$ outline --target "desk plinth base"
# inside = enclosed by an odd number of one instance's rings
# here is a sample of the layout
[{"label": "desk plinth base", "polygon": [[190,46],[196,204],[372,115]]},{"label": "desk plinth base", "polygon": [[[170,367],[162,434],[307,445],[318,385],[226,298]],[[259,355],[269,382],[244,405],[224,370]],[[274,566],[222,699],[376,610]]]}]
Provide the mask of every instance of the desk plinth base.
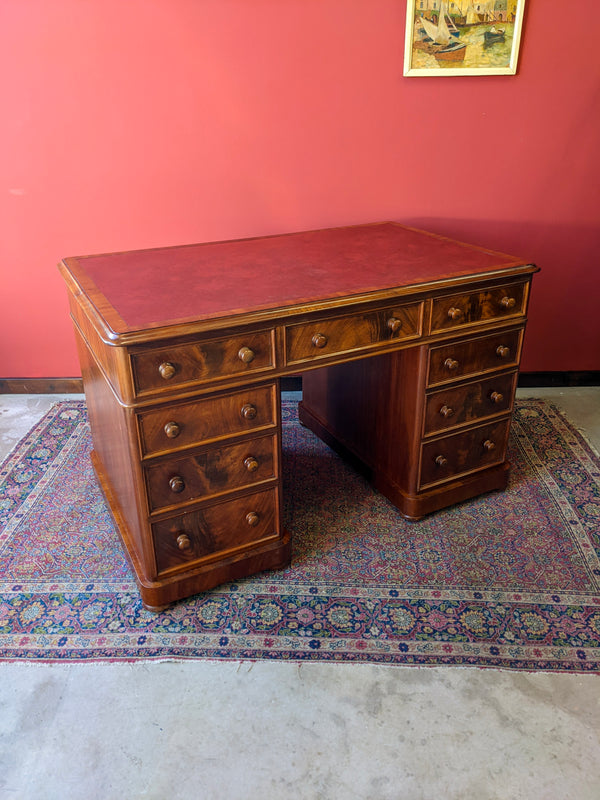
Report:
[{"label": "desk plinth base", "polygon": [[385,476],[374,474],[372,484],[376,490],[385,496],[397,507],[404,517],[411,521],[416,521],[432,513],[436,512],[486,493],[506,489],[511,464],[507,461],[489,468],[467,478],[463,478],[433,489],[423,491],[416,495],[407,494]]},{"label": "desk plinth base", "polygon": [[219,585],[271,569],[281,569],[289,565],[291,558],[291,536],[286,530],[277,541],[252,548],[248,550],[202,564],[161,579],[151,580],[145,577],[127,523],[103,470],[101,461],[93,450],[91,456],[93,467],[113,520],[119,533],[124,550],[135,577],[143,604],[146,609],[157,612],[162,610],[172,603],[209,590]]},{"label": "desk plinth base", "polygon": [[319,418],[305,403],[301,402],[298,409],[300,422],[346,460],[370,482],[374,488],[390,500],[407,520],[416,521],[432,513],[488,492],[506,489],[511,464],[506,461],[470,475],[418,493],[412,493],[396,483],[393,477],[380,470],[375,466],[369,466],[346,444],[337,437],[329,428],[326,422]]}]

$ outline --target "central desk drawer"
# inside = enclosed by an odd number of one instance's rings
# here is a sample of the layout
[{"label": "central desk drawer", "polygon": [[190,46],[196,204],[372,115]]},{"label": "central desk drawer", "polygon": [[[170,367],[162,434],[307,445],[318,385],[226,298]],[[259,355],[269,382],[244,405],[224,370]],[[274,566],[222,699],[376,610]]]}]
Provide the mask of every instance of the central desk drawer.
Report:
[{"label": "central desk drawer", "polygon": [[292,365],[349,354],[399,341],[419,338],[422,330],[422,314],[423,304],[419,302],[374,311],[318,320],[286,327],[286,364]]},{"label": "central desk drawer", "polygon": [[255,543],[279,538],[277,490],[273,489],[207,507],[163,520],[152,525],[154,544],[158,573],[188,567],[195,562],[210,561],[234,555]]},{"label": "central desk drawer", "polygon": [[277,478],[277,437],[272,435],[242,441],[236,444],[215,448],[206,448],[193,455],[161,461],[145,468],[150,510],[152,512],[175,505],[224,494]]},{"label": "central desk drawer", "polygon": [[152,392],[194,383],[214,381],[220,379],[271,370],[275,369],[274,334],[272,330],[268,330],[221,338],[202,340],[195,342],[153,349],[131,354],[131,361],[136,393],[141,395]]},{"label": "central desk drawer", "polygon": [[275,396],[275,385],[268,385],[228,394],[211,396],[186,403],[166,405],[156,409],[140,412],[138,416],[138,427],[142,455],[147,457],[180,450],[275,426],[277,422],[277,404]]},{"label": "central desk drawer", "polygon": [[483,337],[474,338],[431,348],[429,358],[428,387],[518,365],[520,357],[523,330],[519,329]]}]

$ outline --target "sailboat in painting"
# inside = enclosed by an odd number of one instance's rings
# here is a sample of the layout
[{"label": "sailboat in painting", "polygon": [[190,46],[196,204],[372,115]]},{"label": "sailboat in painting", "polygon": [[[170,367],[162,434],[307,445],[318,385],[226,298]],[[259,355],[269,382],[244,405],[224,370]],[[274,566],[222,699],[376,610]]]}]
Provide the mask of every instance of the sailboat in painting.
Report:
[{"label": "sailboat in painting", "polygon": [[442,0],[437,25],[424,17],[420,17],[421,33],[418,39],[414,42],[414,46],[429,53],[433,54],[436,59],[442,61],[460,61],[464,60],[466,44],[457,40],[458,32],[451,21],[452,31],[448,24],[447,3]]}]

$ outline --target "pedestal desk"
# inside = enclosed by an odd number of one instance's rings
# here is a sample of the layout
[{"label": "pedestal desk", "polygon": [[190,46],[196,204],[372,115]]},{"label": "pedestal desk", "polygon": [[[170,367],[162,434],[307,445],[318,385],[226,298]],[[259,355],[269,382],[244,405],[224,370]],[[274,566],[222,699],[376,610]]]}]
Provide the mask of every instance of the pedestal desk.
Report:
[{"label": "pedestal desk", "polygon": [[301,422],[362,467],[374,485],[411,520],[484,492],[505,488],[509,466],[505,456],[532,275],[538,268],[520,259],[391,223],[381,223],[268,237],[63,259],[60,268],[68,288],[93,440],[92,462],[137,578],[142,599],[147,608],[158,608],[226,581],[290,563],[290,534],[282,528],[280,377],[303,373],[303,398],[299,410]]}]

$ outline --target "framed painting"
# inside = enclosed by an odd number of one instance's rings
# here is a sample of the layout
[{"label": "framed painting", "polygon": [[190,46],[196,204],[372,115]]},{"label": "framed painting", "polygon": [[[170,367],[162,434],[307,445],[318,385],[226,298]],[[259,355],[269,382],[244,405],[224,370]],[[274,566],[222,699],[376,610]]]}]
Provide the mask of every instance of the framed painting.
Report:
[{"label": "framed painting", "polygon": [[411,0],[407,0],[407,14],[404,71],[404,76],[453,76],[512,75],[516,73],[525,0]]}]

